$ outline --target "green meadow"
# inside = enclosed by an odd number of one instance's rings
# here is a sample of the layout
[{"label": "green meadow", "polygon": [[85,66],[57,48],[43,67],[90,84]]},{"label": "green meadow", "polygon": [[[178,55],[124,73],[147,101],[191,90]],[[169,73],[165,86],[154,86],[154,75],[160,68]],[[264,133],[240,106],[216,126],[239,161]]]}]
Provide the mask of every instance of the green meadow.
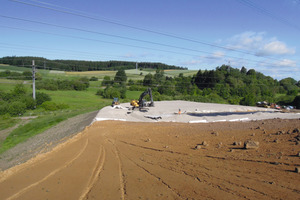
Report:
[{"label": "green meadow", "polygon": [[[83,91],[70,90],[64,91],[35,90],[38,92],[42,92],[47,94],[51,97],[51,101],[57,104],[64,104],[68,105],[68,108],[62,110],[52,111],[46,111],[41,107],[34,110],[30,110],[25,113],[24,116],[37,116],[37,118],[31,120],[31,122],[21,126],[12,131],[6,139],[2,141],[0,139],[0,154],[9,149],[33,136],[42,132],[64,120],[77,115],[93,111],[99,110],[102,108],[111,104],[112,99],[105,99],[95,94],[101,87],[101,82],[105,76],[109,76],[113,80],[117,71],[96,71],[76,72],[72,72],[38,69],[37,73],[41,76],[43,80],[48,79],[56,80],[59,79],[66,79],[70,80],[85,77],[89,78],[93,77],[97,77],[99,81],[89,81],[90,85],[88,89]],[[32,93],[32,80],[15,80],[0,78],[0,91],[9,92],[13,90],[16,85],[22,83],[25,87],[28,94]],[[155,69],[140,70],[132,69],[130,70],[125,70],[127,76],[127,80],[143,80],[148,73],[155,74]],[[7,116],[2,116],[0,119],[0,131],[13,126],[19,123],[20,119]],[[186,70],[166,70],[164,75],[172,77],[177,76],[181,73],[185,76],[191,76],[198,71]],[[0,64],[0,71],[4,71],[8,70],[21,73],[25,71],[31,71],[31,68],[13,66]],[[126,94],[127,98],[121,101],[129,101],[132,99],[138,99],[142,91],[131,91],[127,90]]]}]

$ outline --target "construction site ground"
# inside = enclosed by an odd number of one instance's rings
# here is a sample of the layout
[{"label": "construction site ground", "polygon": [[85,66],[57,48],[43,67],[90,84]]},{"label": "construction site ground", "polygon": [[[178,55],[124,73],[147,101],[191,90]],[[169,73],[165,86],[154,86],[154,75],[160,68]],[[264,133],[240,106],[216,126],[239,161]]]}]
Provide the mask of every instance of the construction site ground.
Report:
[{"label": "construction site ground", "polygon": [[[155,107],[142,110],[131,110],[129,104],[121,104],[119,108],[105,107],[96,115],[93,124],[71,138],[57,145],[50,151],[40,154],[24,163],[10,168],[0,172],[0,199],[299,199],[300,195],[300,144],[300,116],[296,113],[281,113],[268,109],[251,107],[196,103],[181,101],[172,102],[155,102]],[[243,143],[247,141],[255,141],[258,146],[252,149],[245,149]]]}]

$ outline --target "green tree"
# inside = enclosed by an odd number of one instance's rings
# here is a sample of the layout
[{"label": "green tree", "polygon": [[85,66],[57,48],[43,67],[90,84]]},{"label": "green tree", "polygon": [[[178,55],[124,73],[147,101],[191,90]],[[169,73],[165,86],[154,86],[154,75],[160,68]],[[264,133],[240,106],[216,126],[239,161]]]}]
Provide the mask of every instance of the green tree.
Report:
[{"label": "green tree", "polygon": [[247,69],[243,66],[241,69],[241,73],[244,74],[248,73],[247,72]]},{"label": "green tree", "polygon": [[297,95],[293,101],[293,105],[296,106],[297,109],[300,109],[300,95],[298,95],[298,97]]},{"label": "green tree", "polygon": [[156,71],[156,74],[155,72],[153,79],[154,77],[155,84],[159,85],[163,85],[162,84],[165,78],[164,75],[164,71],[163,69],[159,69],[159,67]]},{"label": "green tree", "polygon": [[144,77],[143,84],[145,86],[150,86],[150,88],[153,84],[153,75],[149,73]]},{"label": "green tree", "polygon": [[101,84],[102,86],[106,86],[111,85],[112,81],[111,83],[111,80],[109,76],[104,76],[103,80]]},{"label": "green tree", "polygon": [[121,69],[119,70],[118,70],[114,78],[114,82],[117,84],[123,85],[125,84],[127,80],[127,76],[125,72],[125,70]]}]

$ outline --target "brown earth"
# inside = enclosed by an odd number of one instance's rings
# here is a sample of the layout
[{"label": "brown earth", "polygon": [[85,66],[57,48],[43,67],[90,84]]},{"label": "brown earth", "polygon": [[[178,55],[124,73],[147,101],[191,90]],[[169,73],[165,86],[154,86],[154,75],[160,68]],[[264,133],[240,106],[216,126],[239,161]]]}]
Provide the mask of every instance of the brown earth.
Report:
[{"label": "brown earth", "polygon": [[[298,155],[300,148],[298,144],[299,137],[300,120],[296,119],[287,120],[279,119],[262,121],[190,124],[182,123],[145,123],[110,121],[97,122],[69,140],[59,145],[49,152],[41,154],[25,163],[14,167],[0,173],[0,199],[142,199],[300,199],[300,174],[294,170],[300,167],[300,159]],[[259,142],[259,147],[255,149],[243,149],[243,143],[248,140]]]}]

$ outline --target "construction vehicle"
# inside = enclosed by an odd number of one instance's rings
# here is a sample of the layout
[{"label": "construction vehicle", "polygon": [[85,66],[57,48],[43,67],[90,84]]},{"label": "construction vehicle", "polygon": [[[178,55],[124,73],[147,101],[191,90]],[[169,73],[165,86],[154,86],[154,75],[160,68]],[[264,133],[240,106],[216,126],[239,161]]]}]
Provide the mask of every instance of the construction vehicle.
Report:
[{"label": "construction vehicle", "polygon": [[119,100],[116,96],[114,99],[113,97],[112,106],[113,107],[120,104]]},{"label": "construction vehicle", "polygon": [[[140,109],[146,107],[154,107],[154,103],[152,93],[151,88],[148,88],[146,91],[141,94],[138,101],[136,100],[132,100],[130,104],[132,107],[133,105],[133,110],[134,108],[138,108]],[[150,101],[148,104],[144,98],[147,94],[148,95],[150,96]]]}]

